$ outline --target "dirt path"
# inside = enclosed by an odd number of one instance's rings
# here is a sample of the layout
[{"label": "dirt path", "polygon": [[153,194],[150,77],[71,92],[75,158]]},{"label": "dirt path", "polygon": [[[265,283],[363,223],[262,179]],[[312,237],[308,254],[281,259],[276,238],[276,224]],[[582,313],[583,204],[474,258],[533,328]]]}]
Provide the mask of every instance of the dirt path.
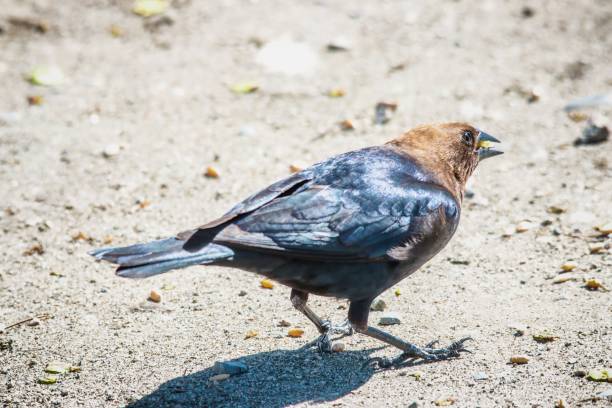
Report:
[{"label": "dirt path", "polygon": [[[0,13],[0,324],[7,325],[35,315],[50,315],[0,333],[0,405],[9,407],[190,406],[303,406],[323,402],[323,406],[434,406],[434,401],[452,397],[456,407],[551,407],[562,398],[570,406],[607,406],[608,402],[589,400],[612,385],[574,376],[576,371],[612,367],[612,292],[586,290],[583,278],[595,277],[612,289],[612,258],[608,248],[590,254],[589,244],[610,245],[610,238],[598,237],[593,227],[612,222],[612,142],[575,148],[572,143],[586,124],[573,122],[561,109],[569,99],[612,90],[612,3],[608,1],[544,1],[526,10],[521,2],[466,1],[390,2],[330,2],[232,1],[205,2],[174,0],[165,16],[146,20],[132,13],[129,1],[4,0]],[[471,185],[474,197],[466,200],[460,229],[449,246],[425,268],[383,295],[389,310],[400,314],[403,323],[389,328],[395,334],[422,345],[438,337],[443,343],[467,334],[474,336],[473,354],[452,361],[376,373],[362,367],[369,356],[396,352],[357,335],[345,340],[347,351],[326,357],[300,347],[316,336],[315,330],[289,304],[287,288],[260,289],[258,276],[221,268],[191,269],[138,282],[117,279],[109,265],[94,263],[85,252],[106,242],[119,245],[162,237],[209,220],[255,190],[289,173],[289,165],[305,166],[339,152],[383,142],[418,123],[466,119],[503,140],[508,154],[481,165]],[[308,45],[313,60],[292,69],[311,70],[308,77],[273,73],[255,62],[261,47],[285,36]],[[22,76],[38,65],[58,65],[67,80],[57,87],[32,86]],[[209,381],[215,361],[241,359],[250,371],[215,384]],[[80,372],[63,374],[54,385],[37,384],[48,363],[57,359],[80,367]],[[345,317],[345,302],[313,297],[312,307],[337,322]],[[376,102],[397,101],[398,109],[386,125],[371,124]],[[563,262],[575,262],[574,281],[553,284]],[[278,324],[283,319],[305,329],[304,337],[292,340]],[[228,87],[249,80],[260,86],[254,94],[235,94]],[[350,43],[349,51],[329,52],[325,45],[342,36]],[[543,331],[553,332],[557,339],[541,345],[532,338]],[[511,355],[527,354],[528,365],[509,365]],[[342,132],[336,123],[349,118],[356,130]],[[159,305],[146,300],[151,288],[162,294]],[[208,165],[220,172],[218,180],[202,176]],[[611,110],[594,111],[610,126]],[[347,95],[333,99],[325,94],[338,87]],[[41,106],[29,106],[27,96],[43,98]],[[531,221],[524,233],[514,232],[522,221]],[[246,340],[249,329],[259,334]],[[376,324],[382,312],[372,312]]]}]

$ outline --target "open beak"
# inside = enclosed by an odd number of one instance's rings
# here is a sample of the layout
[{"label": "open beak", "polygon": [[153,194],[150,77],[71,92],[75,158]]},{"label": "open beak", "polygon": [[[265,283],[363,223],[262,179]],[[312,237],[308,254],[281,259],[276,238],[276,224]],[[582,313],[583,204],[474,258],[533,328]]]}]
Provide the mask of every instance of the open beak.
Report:
[{"label": "open beak", "polygon": [[503,151],[497,150],[493,147],[493,143],[500,143],[500,141],[494,137],[482,131],[479,131],[477,146],[479,161],[488,158],[503,154]]}]

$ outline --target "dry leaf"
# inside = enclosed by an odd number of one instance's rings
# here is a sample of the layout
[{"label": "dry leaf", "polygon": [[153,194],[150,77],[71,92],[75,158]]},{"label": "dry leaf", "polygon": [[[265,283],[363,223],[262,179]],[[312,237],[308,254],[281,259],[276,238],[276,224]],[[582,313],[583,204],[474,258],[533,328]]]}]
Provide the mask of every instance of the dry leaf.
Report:
[{"label": "dry leaf", "polygon": [[257,336],[258,334],[257,332],[253,330],[250,330],[246,333],[245,338],[245,339],[249,339]]},{"label": "dry leaf", "polygon": [[540,343],[544,343],[551,342],[557,339],[558,339],[558,337],[551,333],[545,331],[543,332],[537,333],[532,336],[534,340]]},{"label": "dry leaf", "polygon": [[41,243],[35,243],[30,247],[23,252],[24,257],[25,256],[31,256],[35,254],[40,255],[44,254],[44,249]]},{"label": "dry leaf", "polygon": [[608,290],[603,284],[601,281],[595,278],[591,278],[586,280],[585,281],[585,287],[591,290],[598,290],[600,289],[607,292]]},{"label": "dry leaf", "polygon": [[557,284],[564,283],[569,281],[573,281],[577,280],[577,277],[576,276],[566,275],[562,275],[554,278],[552,282],[553,284]]},{"label": "dry leaf", "polygon": [[399,297],[401,294],[401,292],[399,288],[397,288],[394,293],[396,297]]},{"label": "dry leaf", "polygon": [[328,93],[328,97],[329,96],[333,98],[336,98],[345,96],[345,92],[343,89],[339,88],[333,88],[335,89],[331,89]]},{"label": "dry leaf", "polygon": [[55,374],[62,374],[68,372],[71,366],[67,363],[59,361],[55,361],[47,364],[45,371],[46,373]]},{"label": "dry leaf", "polygon": [[598,369],[594,370],[590,370],[587,374],[586,378],[591,381],[602,382],[612,382],[612,369]]},{"label": "dry leaf", "polygon": [[575,263],[571,262],[566,262],[560,266],[561,271],[564,272],[570,272],[574,270],[577,266]]},{"label": "dry leaf", "polygon": [[294,165],[293,164],[289,166],[289,171],[292,173],[296,173],[302,171],[302,168]]},{"label": "dry leaf", "polygon": [[56,375],[50,374],[52,375],[47,375],[39,378],[38,381],[39,384],[45,384],[47,385],[56,383],[58,379],[58,376]]},{"label": "dry leaf", "polygon": [[110,26],[109,31],[112,36],[116,38],[120,37],[124,35],[124,30],[120,27],[114,24]]}]

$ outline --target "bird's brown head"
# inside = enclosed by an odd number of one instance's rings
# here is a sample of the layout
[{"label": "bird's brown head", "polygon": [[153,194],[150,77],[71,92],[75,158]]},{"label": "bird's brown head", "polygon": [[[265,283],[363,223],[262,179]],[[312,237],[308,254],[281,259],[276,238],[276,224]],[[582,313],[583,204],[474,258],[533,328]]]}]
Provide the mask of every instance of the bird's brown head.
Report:
[{"label": "bird's brown head", "polygon": [[398,138],[388,143],[405,153],[430,172],[438,177],[440,184],[444,185],[460,199],[463,197],[463,193],[467,180],[481,160],[501,154],[501,151],[492,148],[492,143],[499,143],[499,140],[467,123],[455,122],[439,124],[425,125],[412,129]]}]

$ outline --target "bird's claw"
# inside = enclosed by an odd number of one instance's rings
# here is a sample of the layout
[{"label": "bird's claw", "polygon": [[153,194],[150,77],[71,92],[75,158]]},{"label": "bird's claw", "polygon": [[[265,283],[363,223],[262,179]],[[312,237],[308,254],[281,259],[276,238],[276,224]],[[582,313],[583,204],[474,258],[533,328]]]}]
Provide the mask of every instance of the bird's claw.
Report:
[{"label": "bird's claw", "polygon": [[465,348],[464,343],[473,339],[470,337],[466,337],[452,343],[447,348],[432,348],[438,341],[429,342],[426,347],[422,348],[414,346],[414,349],[403,352],[396,357],[391,359],[387,357],[375,357],[370,359],[367,364],[370,368],[378,369],[397,368],[406,363],[407,360],[411,359],[415,360],[420,359],[427,362],[434,362],[459,357],[461,352],[467,352],[471,353],[471,351]]},{"label": "bird's claw", "polygon": [[350,322],[346,321],[341,324],[336,326],[332,324],[329,320],[324,320],[322,323],[323,331],[321,335],[314,341],[314,346],[316,346],[317,350],[322,353],[328,353],[332,352],[332,335],[340,335],[340,337],[349,336],[355,333]]}]

